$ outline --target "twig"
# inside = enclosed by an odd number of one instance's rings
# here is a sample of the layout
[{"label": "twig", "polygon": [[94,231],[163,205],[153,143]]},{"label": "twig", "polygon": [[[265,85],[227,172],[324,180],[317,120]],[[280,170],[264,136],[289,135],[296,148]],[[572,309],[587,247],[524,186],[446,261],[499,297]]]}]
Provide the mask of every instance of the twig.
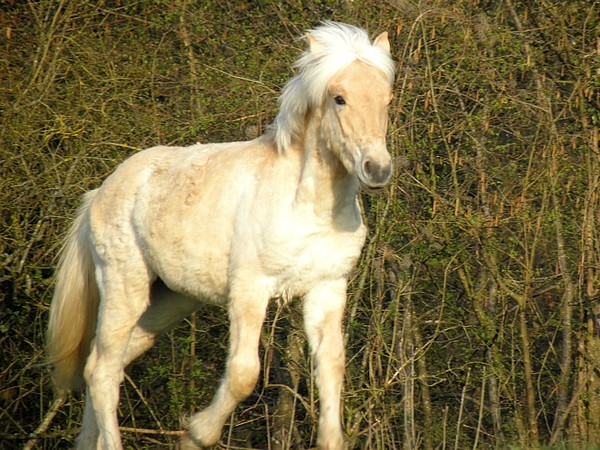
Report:
[{"label": "twig", "polygon": [[[157,415],[152,408],[147,400],[144,396],[141,390],[135,383],[131,377],[125,372],[125,378],[130,384],[138,395],[143,404],[146,406],[150,414],[154,420],[161,430],[163,429],[163,425]],[[133,428],[136,429],[138,428]]]},{"label": "twig", "polygon": [[118,428],[122,432],[127,432],[139,434],[153,435],[174,436],[183,436],[186,432],[183,430],[174,431],[164,430],[148,429],[133,427],[124,427],[122,426]]}]

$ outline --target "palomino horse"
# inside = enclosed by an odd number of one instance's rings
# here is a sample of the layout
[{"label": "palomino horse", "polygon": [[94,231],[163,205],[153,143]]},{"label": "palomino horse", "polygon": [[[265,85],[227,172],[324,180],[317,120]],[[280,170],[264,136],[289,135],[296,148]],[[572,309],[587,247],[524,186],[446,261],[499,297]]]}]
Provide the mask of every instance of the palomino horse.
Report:
[{"label": "palomino horse", "polygon": [[342,318],[346,300],[347,278],[360,254],[366,234],[356,196],[361,185],[373,188],[385,186],[391,177],[391,158],[386,148],[387,110],[392,97],[394,70],[386,32],[370,42],[364,29],[328,21],[305,35],[310,48],[296,61],[297,75],[289,80],[280,97],[280,110],[273,125],[263,136],[248,142],[153,148],[140,152],[123,162],[100,188],[87,193],[62,251],[48,329],[49,360],[54,366],[54,377],[59,393],[87,385],[87,399],[77,449],[122,449],[116,413],[125,366],[152,346],[158,335],[188,315],[203,301],[228,306],[230,322],[230,350],[223,379],[211,404],[188,421],[188,431],[177,445],[182,449],[193,449],[217,443],[223,426],[237,404],[251,393],[259,375],[259,338],[269,299],[303,297],[305,329],[314,362],[320,405],[317,445],[321,449],[339,449],[344,446],[340,418],[340,401],[344,369]]}]

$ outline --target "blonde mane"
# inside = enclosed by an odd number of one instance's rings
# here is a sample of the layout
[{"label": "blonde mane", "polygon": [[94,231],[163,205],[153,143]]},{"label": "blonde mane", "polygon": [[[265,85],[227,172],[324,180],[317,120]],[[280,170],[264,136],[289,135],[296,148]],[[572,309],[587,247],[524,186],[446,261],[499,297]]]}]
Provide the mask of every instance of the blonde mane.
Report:
[{"label": "blonde mane", "polygon": [[305,51],[293,66],[299,73],[289,80],[285,86],[279,99],[280,109],[272,126],[278,150],[283,153],[303,131],[305,114],[311,106],[315,107],[321,104],[324,99],[329,81],[340,71],[356,60],[364,62],[381,70],[392,85],[395,74],[395,66],[389,52],[378,46],[372,44],[366,31],[355,26],[327,21],[304,36],[311,42],[311,48]]}]

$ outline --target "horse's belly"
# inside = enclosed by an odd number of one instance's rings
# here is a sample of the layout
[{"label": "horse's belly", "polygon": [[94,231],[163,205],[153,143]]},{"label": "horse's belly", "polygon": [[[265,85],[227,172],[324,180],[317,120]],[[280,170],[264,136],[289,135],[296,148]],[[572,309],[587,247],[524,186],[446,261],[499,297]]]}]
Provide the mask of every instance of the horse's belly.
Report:
[{"label": "horse's belly", "polygon": [[140,232],[146,258],[152,271],[171,289],[191,297],[213,302],[223,302],[227,296],[229,253],[230,249],[228,237],[224,227],[212,227],[202,224],[209,221],[209,216],[190,217],[181,212],[171,216],[179,219],[171,223],[163,222],[159,219],[147,221],[144,227]]},{"label": "horse's belly", "polygon": [[140,238],[142,240],[146,258],[152,271],[171,289],[191,297],[213,302],[223,302],[228,293],[228,271],[230,247],[228,236],[223,227],[212,227],[202,224],[209,221],[207,215],[196,217],[190,217],[181,213],[170,217],[177,217],[179,221],[168,223],[157,220],[147,222]]}]

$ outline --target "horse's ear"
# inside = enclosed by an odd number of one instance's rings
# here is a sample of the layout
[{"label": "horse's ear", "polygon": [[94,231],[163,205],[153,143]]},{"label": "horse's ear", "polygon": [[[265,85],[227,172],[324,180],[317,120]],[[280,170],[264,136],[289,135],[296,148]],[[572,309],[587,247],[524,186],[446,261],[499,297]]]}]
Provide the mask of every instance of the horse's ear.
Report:
[{"label": "horse's ear", "polygon": [[378,36],[374,39],[373,45],[381,48],[387,51],[388,52],[390,52],[390,46],[388,38],[388,34],[387,32],[383,32]]},{"label": "horse's ear", "polygon": [[306,36],[305,37],[309,45],[310,52],[314,52],[319,51],[324,46],[316,40],[311,34],[306,34]]}]

